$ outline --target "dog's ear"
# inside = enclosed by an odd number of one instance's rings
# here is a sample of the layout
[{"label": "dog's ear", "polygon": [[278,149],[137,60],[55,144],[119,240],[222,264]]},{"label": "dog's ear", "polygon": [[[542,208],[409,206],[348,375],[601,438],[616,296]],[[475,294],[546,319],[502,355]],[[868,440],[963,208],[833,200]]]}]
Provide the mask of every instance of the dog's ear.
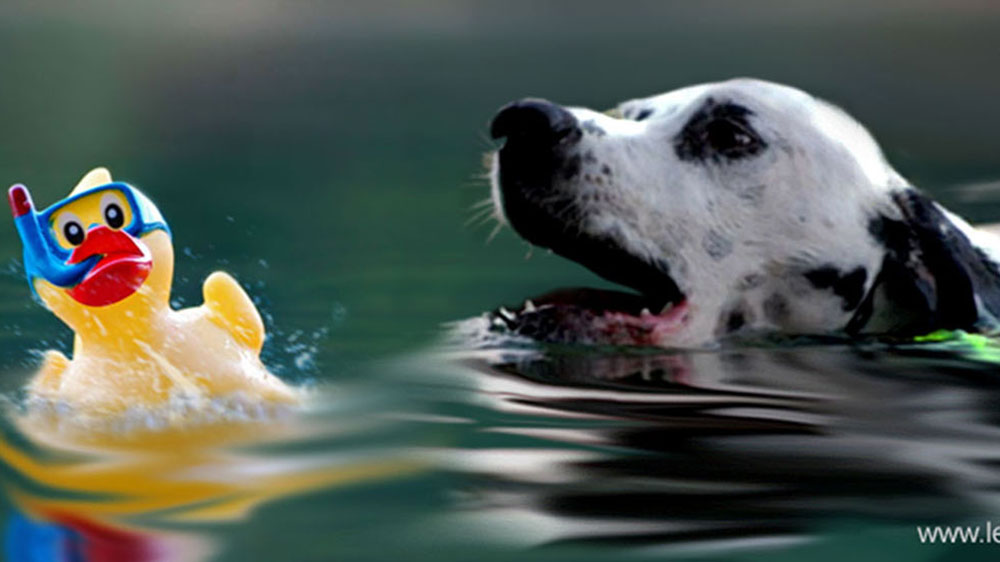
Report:
[{"label": "dog's ear", "polygon": [[911,187],[892,193],[892,201],[901,213],[895,218],[880,215],[871,221],[869,231],[887,249],[882,267],[870,291],[847,327],[849,333],[884,333],[915,335],[945,329],[975,330],[997,326],[1000,315],[1000,270],[968,238],[935,202]]}]

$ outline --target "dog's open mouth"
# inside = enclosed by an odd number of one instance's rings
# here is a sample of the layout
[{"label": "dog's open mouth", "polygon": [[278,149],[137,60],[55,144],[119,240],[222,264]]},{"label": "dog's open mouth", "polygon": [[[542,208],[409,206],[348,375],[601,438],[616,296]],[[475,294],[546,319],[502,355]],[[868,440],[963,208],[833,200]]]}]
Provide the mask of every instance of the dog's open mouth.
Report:
[{"label": "dog's open mouth", "polygon": [[659,309],[655,308],[655,300],[637,294],[620,291],[588,288],[564,288],[525,301],[521,307],[516,309],[500,308],[493,312],[494,325],[508,330],[518,335],[549,342],[613,345],[661,345],[684,324],[687,314],[687,302],[671,303]]},{"label": "dog's open mouth", "polygon": [[494,313],[494,325],[509,330],[515,334],[547,342],[611,345],[665,345],[685,324],[688,314],[688,300],[666,271],[666,264],[654,265],[632,256],[620,248],[585,237],[560,240],[560,244],[543,244],[533,237],[525,236],[529,241],[552,248],[555,252],[587,267],[604,278],[627,287],[633,291],[586,288],[569,288],[557,289],[527,300],[518,308],[499,308]]},{"label": "dog's open mouth", "polygon": [[494,173],[503,213],[512,228],[527,241],[581,264],[606,279],[632,289],[635,293],[595,289],[561,289],[530,299],[518,309],[499,308],[494,314],[494,325],[541,341],[617,345],[661,345],[684,324],[687,317],[687,300],[669,273],[669,264],[650,261],[630,253],[609,234],[584,232],[576,224],[581,218],[572,193],[571,178],[578,173],[579,159],[572,156],[583,134],[574,115],[560,106],[541,100],[523,100],[509,105],[498,113],[492,124],[492,136],[506,139],[497,156]]}]

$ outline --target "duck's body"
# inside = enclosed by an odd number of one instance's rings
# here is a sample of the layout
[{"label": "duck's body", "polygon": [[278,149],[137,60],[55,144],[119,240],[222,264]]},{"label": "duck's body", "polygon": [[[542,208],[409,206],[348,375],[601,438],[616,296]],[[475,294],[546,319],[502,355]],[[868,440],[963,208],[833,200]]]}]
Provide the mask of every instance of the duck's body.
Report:
[{"label": "duck's body", "polygon": [[[77,248],[85,249],[91,238],[117,236],[93,251],[50,267],[70,267],[76,262],[90,263],[90,271],[75,286],[57,285],[44,276],[28,274],[38,297],[76,333],[71,359],[56,351],[47,351],[43,366],[27,387],[34,398],[69,406],[74,411],[105,416],[136,409],[153,410],[177,398],[188,400],[237,398],[252,404],[287,404],[297,402],[297,392],[269,372],[258,357],[265,338],[261,316],[237,282],[230,275],[216,271],[204,282],[204,305],[175,312],[169,305],[173,266],[173,250],[168,229],[155,226],[130,239],[136,244],[135,257],[120,249],[129,227],[91,223]],[[115,186],[106,170],[97,169],[86,176],[67,201],[73,218],[83,225],[91,221],[87,198],[103,197],[101,205],[107,205],[107,186]],[[55,227],[68,221],[58,213],[67,214],[56,204],[56,214],[46,210],[43,221]],[[139,218],[141,204],[125,215]],[[111,272],[99,276],[102,265]],[[32,259],[26,246],[26,265]],[[66,232],[76,235],[71,224]]]},{"label": "duck's body", "polygon": [[[96,320],[76,336],[71,360],[58,351],[47,351],[42,368],[29,385],[30,395],[55,403],[71,404],[75,409],[112,415],[131,408],[154,409],[173,398],[216,398],[241,397],[253,402],[291,403],[296,400],[294,391],[269,372],[259,358],[264,332],[260,317],[247,295],[232,277],[224,273],[215,273],[204,283],[205,305],[176,311],[165,305],[151,309],[143,322],[129,322],[126,329],[100,325]],[[52,290],[51,286],[46,288],[38,287],[40,296]]]}]

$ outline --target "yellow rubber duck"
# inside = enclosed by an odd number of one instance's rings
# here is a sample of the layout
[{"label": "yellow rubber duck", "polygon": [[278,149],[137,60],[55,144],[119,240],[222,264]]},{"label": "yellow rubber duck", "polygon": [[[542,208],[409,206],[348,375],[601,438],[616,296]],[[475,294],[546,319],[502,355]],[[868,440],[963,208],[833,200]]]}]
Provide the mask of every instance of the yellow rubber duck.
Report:
[{"label": "yellow rubber duck", "polygon": [[250,404],[296,404],[300,394],[268,371],[259,358],[265,335],[262,319],[249,297],[228,273],[214,272],[203,285],[204,305],[176,311],[169,306],[174,260],[170,231],[155,205],[132,185],[113,181],[107,168],[97,168],[86,174],[67,198],[37,213],[23,184],[12,186],[7,194],[24,247],[24,264],[29,283],[40,301],[75,332],[72,360],[54,349],[45,353],[43,365],[28,386],[31,397],[70,408],[75,413],[107,417],[134,409],[155,410],[178,398],[194,404],[211,404],[214,399],[237,399]]}]

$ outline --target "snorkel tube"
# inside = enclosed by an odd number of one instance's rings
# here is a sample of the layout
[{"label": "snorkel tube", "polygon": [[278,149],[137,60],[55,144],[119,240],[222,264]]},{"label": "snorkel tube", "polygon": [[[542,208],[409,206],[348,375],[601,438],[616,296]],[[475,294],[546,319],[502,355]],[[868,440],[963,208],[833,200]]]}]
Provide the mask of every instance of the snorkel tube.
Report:
[{"label": "snorkel tube", "polygon": [[8,199],[14,218],[15,225],[23,244],[23,257],[25,272],[30,281],[33,277],[41,277],[58,287],[70,287],[77,285],[98,260],[96,256],[75,264],[67,264],[64,259],[60,259],[50,244],[49,239],[44,230],[48,227],[40,223],[38,215],[35,211],[29,192],[24,185],[16,184],[8,190]]}]

